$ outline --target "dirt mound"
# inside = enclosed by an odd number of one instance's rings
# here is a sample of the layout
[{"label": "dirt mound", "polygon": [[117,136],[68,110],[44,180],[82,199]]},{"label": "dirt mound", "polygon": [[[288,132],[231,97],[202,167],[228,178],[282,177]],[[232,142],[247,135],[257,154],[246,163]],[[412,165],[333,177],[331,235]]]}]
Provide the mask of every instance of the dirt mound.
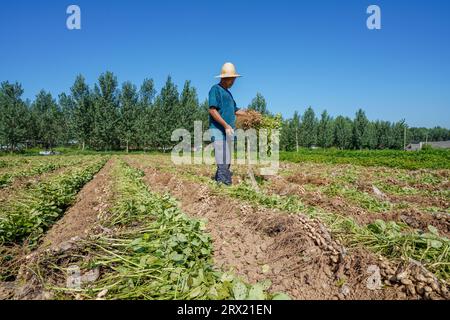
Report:
[{"label": "dirt mound", "polygon": [[450,203],[449,199],[440,198],[436,197],[428,197],[420,195],[400,195],[402,196],[394,195],[390,195],[389,197],[389,201],[396,203],[406,202],[407,203],[412,203],[425,207],[430,207],[430,206],[442,208],[444,210],[450,207]]},{"label": "dirt mound", "polygon": [[269,188],[271,191],[277,194],[282,196],[291,195],[304,196],[307,192],[300,184],[294,183],[295,184],[289,183],[283,178],[279,176],[273,176],[269,178],[270,183]]},{"label": "dirt mound", "polygon": [[428,226],[432,226],[436,228],[442,236],[450,237],[450,215],[446,213],[423,213],[417,210],[402,210],[397,212],[392,213],[390,219],[395,220],[401,221],[407,224],[411,227],[428,233]]},{"label": "dirt mound", "polygon": [[103,231],[97,229],[99,226],[98,221],[107,211],[108,205],[112,196],[112,185],[111,170],[115,160],[110,160],[96,175],[91,181],[84,186],[82,190],[78,193],[76,202],[74,204],[57,223],[55,223],[42,239],[39,247],[30,254],[21,257],[22,266],[19,271],[16,282],[17,286],[14,291],[14,299],[45,299],[51,297],[46,297],[40,286],[40,282],[33,273],[32,274],[26,266],[37,262],[49,252],[65,252],[75,246],[81,239]]},{"label": "dirt mound", "polygon": [[54,224],[44,237],[40,249],[57,246],[75,237],[83,237],[92,233],[93,228],[94,229],[99,218],[106,212],[111,194],[111,169],[113,165],[113,160],[110,160],[96,175],[93,180],[86,184],[82,190],[78,193],[76,203],[65,213],[64,217]]},{"label": "dirt mound", "polygon": [[13,282],[0,282],[0,300],[5,300],[10,298],[13,296],[15,288],[15,286]]},{"label": "dirt mound", "polygon": [[299,173],[297,173],[297,174],[289,176],[285,179],[289,182],[301,185],[310,184],[316,185],[319,186],[328,185],[329,181],[326,179],[319,177],[311,176]]},{"label": "dirt mound", "polygon": [[349,252],[335,241],[320,221],[310,219],[300,214],[292,215],[277,211],[259,207],[254,207],[228,197],[218,195],[205,185],[180,179],[174,175],[161,172],[151,168],[145,168],[138,163],[130,161],[131,164],[143,168],[146,173],[145,180],[154,191],[169,192],[179,199],[183,211],[192,216],[207,219],[207,228],[213,239],[215,263],[224,270],[230,270],[252,282],[268,279],[272,282],[271,291],[284,291],[296,299],[398,299],[407,298],[406,294],[391,287],[371,289],[366,286],[371,273],[367,271],[371,267],[376,268],[381,262],[377,257],[363,250]]}]

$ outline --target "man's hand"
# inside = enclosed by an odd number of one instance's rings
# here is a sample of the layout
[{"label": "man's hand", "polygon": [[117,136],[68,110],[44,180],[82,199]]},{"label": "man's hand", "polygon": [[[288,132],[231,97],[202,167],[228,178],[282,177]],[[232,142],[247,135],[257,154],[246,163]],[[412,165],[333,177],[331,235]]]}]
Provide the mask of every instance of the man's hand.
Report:
[{"label": "man's hand", "polygon": [[231,136],[234,134],[234,130],[231,126],[227,124],[225,127],[225,129],[226,135]]},{"label": "man's hand", "polygon": [[226,135],[231,136],[234,134],[234,131],[232,127],[227,123],[226,123],[220,115],[216,108],[211,108],[210,107],[209,112],[213,119],[217,121],[225,130]]}]

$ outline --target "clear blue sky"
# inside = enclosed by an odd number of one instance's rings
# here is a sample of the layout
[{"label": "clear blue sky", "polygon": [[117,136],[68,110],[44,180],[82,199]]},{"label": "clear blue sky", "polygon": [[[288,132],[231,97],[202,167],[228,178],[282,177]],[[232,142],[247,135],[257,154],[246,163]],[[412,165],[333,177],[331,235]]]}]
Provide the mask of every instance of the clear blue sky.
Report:
[{"label": "clear blue sky", "polygon": [[[363,108],[370,120],[380,119],[394,121],[405,118],[410,125],[432,127],[438,125],[450,128],[450,0],[395,1],[331,0],[290,1],[236,0],[219,1],[203,0],[165,1],[139,0],[75,0],[71,1],[43,0],[37,1],[11,0],[0,3],[0,81],[20,81],[25,89],[25,97],[32,99],[40,89],[45,89],[56,95],[62,92],[68,92],[77,74],[82,73],[90,84],[94,84],[99,74],[107,70],[113,71],[121,82],[129,80],[138,86],[145,77],[153,77],[159,90],[170,73],[180,89],[188,78],[198,90],[200,100],[204,100],[224,61],[233,61],[243,76],[232,89],[239,106],[247,106],[258,91],[265,96],[271,110],[290,118],[295,110],[302,112],[311,105],[318,114],[325,108],[334,116],[343,115],[353,117],[357,108]],[[66,8],[71,4],[78,4],[82,11],[82,30],[69,31],[66,27]],[[382,30],[373,31],[366,29],[366,9],[371,4],[378,4],[382,11]]]}]

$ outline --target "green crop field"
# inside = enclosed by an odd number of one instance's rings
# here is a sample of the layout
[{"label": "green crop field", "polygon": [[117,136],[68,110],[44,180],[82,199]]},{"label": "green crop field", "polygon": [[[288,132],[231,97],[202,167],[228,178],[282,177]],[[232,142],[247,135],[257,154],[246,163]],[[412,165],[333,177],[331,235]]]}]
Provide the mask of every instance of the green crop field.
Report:
[{"label": "green crop field", "polygon": [[384,166],[394,168],[398,168],[415,170],[420,169],[450,169],[450,152],[446,150],[433,149],[429,150],[423,150],[416,152],[406,152],[395,150],[373,150],[361,151],[349,150],[327,149],[316,150],[306,149],[301,149],[301,152],[280,152],[280,160],[295,162],[301,162],[308,161],[320,163],[343,164],[352,164],[364,166]]},{"label": "green crop field", "polygon": [[[6,155],[0,158],[0,295],[6,299],[264,299],[447,299],[450,274],[450,172],[448,151],[428,150],[423,152],[310,150],[281,154],[280,170],[273,176],[261,176],[255,166],[257,190],[248,179],[246,166],[233,166],[233,185],[229,187],[217,186],[211,178],[215,169],[213,165],[173,165],[169,154],[84,153],[62,150],[65,154],[47,157]],[[378,285],[376,290],[369,285],[369,280]]]}]

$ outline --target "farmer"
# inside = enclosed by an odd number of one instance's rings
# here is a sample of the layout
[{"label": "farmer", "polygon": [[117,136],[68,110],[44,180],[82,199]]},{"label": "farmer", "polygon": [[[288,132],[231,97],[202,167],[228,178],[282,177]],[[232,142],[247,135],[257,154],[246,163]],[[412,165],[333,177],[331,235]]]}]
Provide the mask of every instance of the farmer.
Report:
[{"label": "farmer", "polygon": [[229,90],[233,85],[237,77],[242,77],[236,71],[235,66],[231,63],[225,63],[222,68],[221,74],[215,78],[221,79],[219,84],[214,85],[209,92],[209,116],[211,139],[214,145],[215,157],[217,168],[215,179],[218,183],[222,183],[226,185],[231,185],[232,181],[230,168],[231,164],[231,152],[234,147],[234,135],[236,116],[245,116],[246,112],[238,108],[234,99]]}]

